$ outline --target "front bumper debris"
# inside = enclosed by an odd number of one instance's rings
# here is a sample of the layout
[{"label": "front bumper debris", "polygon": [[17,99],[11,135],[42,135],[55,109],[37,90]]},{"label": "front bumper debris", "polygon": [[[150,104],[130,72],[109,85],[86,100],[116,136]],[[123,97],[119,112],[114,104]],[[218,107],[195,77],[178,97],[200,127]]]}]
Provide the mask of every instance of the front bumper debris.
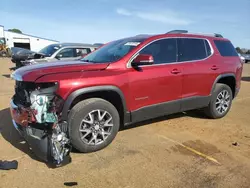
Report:
[{"label": "front bumper debris", "polygon": [[10,110],[12,118],[13,125],[24,138],[32,151],[40,160],[45,162],[52,167],[56,167],[67,164],[71,161],[70,154],[71,147],[69,138],[68,137],[67,122],[60,122],[59,116],[56,111],[58,107],[58,98],[50,92],[51,88],[47,88],[45,89],[35,90],[30,92],[26,92],[26,97],[22,98],[18,97],[16,93],[10,103]]}]

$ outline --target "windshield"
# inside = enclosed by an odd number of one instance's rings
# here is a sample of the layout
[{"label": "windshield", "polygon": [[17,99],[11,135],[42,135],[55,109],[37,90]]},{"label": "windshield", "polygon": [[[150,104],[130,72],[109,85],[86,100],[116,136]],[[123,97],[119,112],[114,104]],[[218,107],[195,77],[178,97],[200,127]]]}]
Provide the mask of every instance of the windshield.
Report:
[{"label": "windshield", "polygon": [[146,39],[147,38],[126,38],[128,39],[123,39],[115,41],[112,42],[100,48],[81,59],[83,61],[97,63],[102,63],[113,62],[117,61],[123,57],[127,54],[133,49]]},{"label": "windshield", "polygon": [[52,44],[48,46],[47,46],[38,52],[43,54],[47,57],[49,57],[53,55],[57,50],[61,48],[61,46],[57,44]]}]

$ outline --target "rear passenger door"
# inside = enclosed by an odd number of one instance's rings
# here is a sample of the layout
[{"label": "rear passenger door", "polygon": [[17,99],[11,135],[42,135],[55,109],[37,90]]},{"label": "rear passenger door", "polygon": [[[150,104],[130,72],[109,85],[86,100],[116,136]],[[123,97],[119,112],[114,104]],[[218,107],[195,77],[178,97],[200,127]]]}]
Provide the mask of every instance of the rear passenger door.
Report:
[{"label": "rear passenger door", "polygon": [[210,91],[214,81],[218,75],[218,71],[215,59],[212,55],[213,53],[213,49],[208,40],[200,38],[180,38],[177,40],[178,48],[178,63],[182,64],[183,70],[182,97],[182,101],[181,108],[183,111],[203,107],[208,104],[209,100]]}]

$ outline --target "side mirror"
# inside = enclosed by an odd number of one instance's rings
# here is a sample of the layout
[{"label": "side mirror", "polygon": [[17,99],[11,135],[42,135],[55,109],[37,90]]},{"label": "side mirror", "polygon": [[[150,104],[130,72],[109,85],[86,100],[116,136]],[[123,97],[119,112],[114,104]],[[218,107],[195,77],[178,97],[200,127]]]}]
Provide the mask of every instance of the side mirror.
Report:
[{"label": "side mirror", "polygon": [[139,54],[133,61],[131,64],[132,66],[136,67],[140,65],[152,65],[154,62],[153,56],[148,54]]},{"label": "side mirror", "polygon": [[57,56],[56,54],[56,59],[60,60],[61,57],[62,59],[62,54],[58,54]]}]

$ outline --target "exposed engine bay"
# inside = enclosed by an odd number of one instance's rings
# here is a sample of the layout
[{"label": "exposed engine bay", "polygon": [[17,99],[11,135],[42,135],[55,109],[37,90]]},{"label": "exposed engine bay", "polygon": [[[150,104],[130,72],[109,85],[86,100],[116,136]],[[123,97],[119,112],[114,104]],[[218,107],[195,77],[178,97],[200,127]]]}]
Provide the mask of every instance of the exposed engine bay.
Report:
[{"label": "exposed engine bay", "polygon": [[47,162],[49,165],[58,166],[69,163],[71,160],[69,155],[71,148],[70,141],[68,135],[68,129],[67,122],[60,122],[60,114],[64,101],[60,97],[55,94],[57,87],[57,83],[48,83],[36,84],[32,82],[28,82],[16,81],[15,94],[13,97],[11,107],[11,111],[13,119],[13,123],[18,130],[25,139],[36,156],[43,161]]}]

